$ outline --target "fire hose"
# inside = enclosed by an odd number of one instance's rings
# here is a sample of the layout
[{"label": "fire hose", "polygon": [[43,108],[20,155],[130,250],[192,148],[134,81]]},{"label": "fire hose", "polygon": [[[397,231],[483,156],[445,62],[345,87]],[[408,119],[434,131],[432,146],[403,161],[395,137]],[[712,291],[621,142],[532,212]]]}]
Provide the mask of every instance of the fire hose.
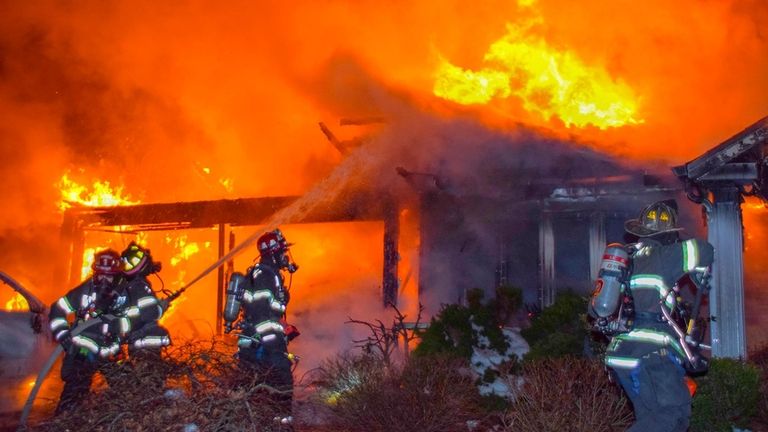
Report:
[{"label": "fire hose", "polygon": [[[257,231],[212,264],[187,284],[160,301],[169,303],[180,296],[189,288],[211,272],[241,252],[248,246],[257,240],[262,233]],[[44,365],[38,376],[34,386],[26,402],[23,410],[19,430],[26,429],[26,422],[32,407],[34,401],[42,383],[55,363],[57,358],[63,351],[62,345],[57,345],[54,351]],[[36,313],[42,313],[46,307],[27,291],[22,288],[18,283],[4,273],[0,272],[0,279],[10,285],[27,299],[31,310]],[[75,336],[89,327],[101,321],[99,320],[89,320],[79,324],[71,331],[71,335]]]},{"label": "fire hose", "polygon": [[[20,422],[19,430],[26,430],[26,422],[32,408],[33,403],[42,384],[59,356],[64,350],[60,344],[57,345],[53,352],[39,373],[31,391],[24,406]],[[103,324],[103,321],[98,319],[92,319],[90,320],[84,321],[75,326],[70,332],[71,336],[76,336],[92,326],[98,324]],[[106,315],[104,316],[115,318],[111,315]]]},{"label": "fire hose", "polygon": [[187,284],[167,297],[166,300],[170,302],[171,301],[178,297],[189,288],[211,272],[219,267],[240,253],[248,246],[257,240],[262,233],[261,231],[257,231],[240,243],[194,278]]}]

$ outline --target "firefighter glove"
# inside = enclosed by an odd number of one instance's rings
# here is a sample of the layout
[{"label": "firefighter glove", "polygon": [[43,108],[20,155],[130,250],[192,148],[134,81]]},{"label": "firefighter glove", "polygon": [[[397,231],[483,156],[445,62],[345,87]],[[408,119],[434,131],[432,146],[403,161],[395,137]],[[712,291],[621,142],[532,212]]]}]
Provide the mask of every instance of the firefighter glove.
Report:
[{"label": "firefighter glove", "polygon": [[112,315],[103,315],[99,317],[103,324],[101,327],[101,334],[105,336],[118,336],[120,333],[120,320]]},{"label": "firefighter glove", "polygon": [[63,335],[61,337],[59,341],[60,344],[63,349],[66,353],[70,352],[73,343],[72,341],[72,337],[70,331],[65,331]]}]

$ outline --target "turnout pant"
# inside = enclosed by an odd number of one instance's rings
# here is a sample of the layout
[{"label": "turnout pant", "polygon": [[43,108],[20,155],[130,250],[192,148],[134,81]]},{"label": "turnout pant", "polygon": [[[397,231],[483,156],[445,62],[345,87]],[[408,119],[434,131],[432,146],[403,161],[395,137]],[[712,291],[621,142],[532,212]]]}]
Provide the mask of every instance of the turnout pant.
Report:
[{"label": "turnout pant", "polygon": [[613,369],[620,383],[633,405],[635,417],[635,421],[627,432],[685,432],[688,428],[691,412],[691,397],[687,386],[684,381],[685,371],[676,359],[664,351],[660,353],[655,352],[642,357],[638,366],[633,369]]},{"label": "turnout pant", "polygon": [[263,346],[256,348],[241,348],[238,353],[239,362],[241,368],[254,371],[260,377],[260,381],[282,392],[274,398],[277,403],[281,416],[290,416],[292,410],[293,388],[292,363],[288,358],[286,349],[268,349]]},{"label": "turnout pant", "polygon": [[61,373],[61,378],[64,382],[64,384],[58,404],[55,412],[57,415],[65,411],[69,411],[78,407],[89,393],[94,374],[102,367],[104,363],[91,357],[77,354],[66,354],[62,362]]}]

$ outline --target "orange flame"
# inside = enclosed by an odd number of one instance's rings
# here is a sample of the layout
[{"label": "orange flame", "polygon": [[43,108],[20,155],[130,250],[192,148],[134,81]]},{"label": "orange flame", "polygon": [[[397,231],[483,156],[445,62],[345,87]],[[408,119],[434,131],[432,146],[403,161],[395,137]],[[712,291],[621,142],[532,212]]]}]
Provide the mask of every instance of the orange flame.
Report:
[{"label": "orange flame", "polygon": [[16,293],[14,297],[7,301],[5,305],[5,310],[10,311],[28,310],[28,305],[25,299],[20,293]]},{"label": "orange flame", "polygon": [[141,202],[131,200],[129,195],[123,196],[123,186],[119,186],[112,188],[109,181],[105,181],[95,180],[90,190],[87,186],[82,185],[74,181],[69,178],[69,173],[65,173],[58,182],[57,185],[61,193],[61,200],[58,205],[59,209],[63,211],[76,205],[95,207],[108,207],[122,205],[131,205],[138,204]]},{"label": "orange flame", "polygon": [[[170,258],[170,263],[172,266],[176,266],[181,262],[187,260],[192,256],[201,250],[197,242],[188,242],[188,235],[181,235],[175,238],[168,235],[165,238],[166,243],[173,244],[177,252],[174,256]],[[210,247],[210,242],[206,242],[204,246],[206,248]]]},{"label": "orange flame", "polygon": [[[486,67],[477,71],[467,70],[453,64],[440,55],[440,62],[436,72],[433,92],[436,96],[465,105],[490,103],[495,98],[505,99],[511,96],[519,98],[527,111],[537,113],[547,121],[554,116],[559,118],[568,126],[584,127],[590,124],[602,129],[644,122],[637,117],[638,100],[632,89],[620,80],[614,80],[604,68],[587,64],[573,51],[552,47],[541,36],[534,34],[533,27],[543,22],[541,15],[537,14],[528,20],[520,23],[507,25],[507,34],[492,44],[484,56]],[[530,1],[520,6],[530,6]]]}]

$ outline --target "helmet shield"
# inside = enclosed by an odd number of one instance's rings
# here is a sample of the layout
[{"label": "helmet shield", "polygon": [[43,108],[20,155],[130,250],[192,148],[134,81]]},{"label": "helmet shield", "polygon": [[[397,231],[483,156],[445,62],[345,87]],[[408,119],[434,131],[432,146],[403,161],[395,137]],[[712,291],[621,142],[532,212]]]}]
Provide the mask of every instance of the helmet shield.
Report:
[{"label": "helmet shield", "polygon": [[683,230],[677,224],[678,220],[677,203],[673,200],[667,200],[654,203],[648,206],[642,211],[637,219],[632,219],[625,222],[625,229],[626,231],[639,237],[648,237],[664,233],[673,232]]}]

